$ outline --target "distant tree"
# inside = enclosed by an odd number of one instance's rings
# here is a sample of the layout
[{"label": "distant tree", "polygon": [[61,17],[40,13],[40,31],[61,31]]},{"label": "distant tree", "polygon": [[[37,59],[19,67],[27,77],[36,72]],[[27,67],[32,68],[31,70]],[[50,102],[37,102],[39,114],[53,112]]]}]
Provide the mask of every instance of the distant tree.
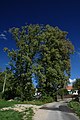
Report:
[{"label": "distant tree", "polygon": [[73,86],[74,90],[78,90],[78,99],[75,100],[78,100],[80,103],[80,78],[76,79],[76,80],[73,84]]},{"label": "distant tree", "polygon": [[80,89],[80,78],[76,79],[76,80],[73,84],[73,88],[77,90]]}]

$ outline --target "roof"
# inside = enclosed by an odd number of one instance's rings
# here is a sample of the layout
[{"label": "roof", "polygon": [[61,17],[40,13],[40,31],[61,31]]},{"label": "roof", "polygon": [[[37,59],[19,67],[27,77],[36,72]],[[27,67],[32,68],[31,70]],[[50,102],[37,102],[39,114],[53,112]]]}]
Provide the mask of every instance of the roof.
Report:
[{"label": "roof", "polygon": [[67,91],[68,90],[72,90],[74,88],[71,86],[66,86]]}]

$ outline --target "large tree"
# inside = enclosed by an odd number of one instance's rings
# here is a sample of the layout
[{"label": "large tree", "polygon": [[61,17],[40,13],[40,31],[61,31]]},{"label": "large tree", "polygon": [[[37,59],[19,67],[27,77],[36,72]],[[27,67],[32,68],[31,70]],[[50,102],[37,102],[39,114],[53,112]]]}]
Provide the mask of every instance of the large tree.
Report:
[{"label": "large tree", "polygon": [[38,71],[37,75],[39,76],[39,86],[41,89],[43,93],[44,91],[47,95],[51,95],[52,96],[54,92],[58,91],[58,89],[61,89],[65,87],[66,83],[67,83],[70,76],[70,54],[72,54],[74,49],[73,45],[72,44],[67,38],[67,32],[61,31],[59,28],[50,26],[48,25],[46,25],[46,27],[45,25],[42,33],[39,37],[41,41],[39,46],[39,50],[41,57],[41,59],[39,59],[38,64],[38,68],[37,72]]},{"label": "large tree", "polygon": [[11,50],[13,51],[8,50],[8,48],[4,48],[6,49],[4,50],[8,52],[8,56],[10,57],[10,63],[9,63],[11,67],[11,70],[14,75],[14,81],[11,81],[14,83],[13,88],[13,89],[17,91],[15,93],[17,92],[21,98],[23,100],[28,99],[28,100],[32,99],[34,92],[34,88],[32,83],[32,79],[33,69],[32,69],[34,65],[33,66],[34,61],[34,57],[38,48],[38,42],[36,38],[37,31],[39,31],[39,27],[38,25],[34,26],[36,25],[28,25],[30,26],[25,26],[21,28],[23,29],[15,28],[10,29],[10,33],[11,32],[13,37],[16,41],[16,45],[17,49],[15,50]]},{"label": "large tree", "polygon": [[38,85],[38,90],[42,92],[42,96],[44,94],[48,95],[53,96],[53,93],[57,91],[59,89],[64,87],[70,76],[70,54],[72,54],[74,49],[73,45],[72,44],[67,38],[67,33],[63,31],[62,32],[59,28],[50,26],[51,25],[35,25],[29,24],[31,25],[27,25],[21,28],[14,28],[10,29],[10,31],[12,34],[12,35],[16,42],[16,50],[13,50],[11,51],[6,48],[5,47],[5,51],[7,51],[10,58],[10,62],[11,70],[14,76],[14,78],[13,83],[14,83],[13,87],[16,92],[19,92],[19,95],[23,100],[28,99],[30,100],[32,98],[33,94],[33,89],[32,78],[33,74],[37,77]]}]

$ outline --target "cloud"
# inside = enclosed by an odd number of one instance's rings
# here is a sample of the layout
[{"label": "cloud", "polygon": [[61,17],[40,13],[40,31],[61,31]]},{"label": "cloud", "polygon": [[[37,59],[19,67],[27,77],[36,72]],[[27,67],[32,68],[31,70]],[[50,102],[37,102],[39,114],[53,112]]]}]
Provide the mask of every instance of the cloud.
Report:
[{"label": "cloud", "polygon": [[80,56],[80,48],[77,48],[77,49],[74,53],[79,56]]},{"label": "cloud", "polygon": [[76,52],[78,53],[76,54],[80,56],[80,52]]},{"label": "cloud", "polygon": [[5,36],[2,32],[0,35],[1,37],[5,37]]},{"label": "cloud", "polygon": [[6,40],[7,39],[5,34],[1,33],[0,35],[0,39]]},{"label": "cloud", "polygon": [[75,82],[77,80],[75,79],[69,79],[69,81],[71,84]]},{"label": "cloud", "polygon": [[6,35],[7,31],[6,30],[3,31]]}]

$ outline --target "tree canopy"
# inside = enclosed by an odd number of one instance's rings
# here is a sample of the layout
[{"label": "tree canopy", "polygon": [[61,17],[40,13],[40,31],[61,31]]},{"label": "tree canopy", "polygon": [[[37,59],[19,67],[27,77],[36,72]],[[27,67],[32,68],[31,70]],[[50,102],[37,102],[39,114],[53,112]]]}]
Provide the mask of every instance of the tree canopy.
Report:
[{"label": "tree canopy", "polygon": [[77,78],[75,82],[73,84],[73,88],[77,90],[79,90],[80,88],[80,78]]},{"label": "tree canopy", "polygon": [[26,100],[26,99],[30,100],[33,98],[35,90],[34,87],[32,80],[33,73],[37,78],[38,88],[38,89],[42,94],[42,95],[46,94],[47,95],[53,96],[55,92],[59,89],[64,88],[70,76],[70,55],[73,53],[74,49],[73,45],[72,44],[67,38],[67,32],[61,30],[57,27],[55,27],[48,25],[37,25],[39,24],[34,25],[30,24],[30,25],[23,26],[20,28],[15,28],[15,27],[9,30],[12,35],[13,38],[16,42],[16,50],[13,50],[12,48],[11,52],[8,48],[3,49],[7,52],[10,59],[10,67],[9,72],[10,70],[10,76],[7,81],[8,85],[10,82],[10,86],[6,87],[6,89],[5,91],[9,90],[13,92],[14,90],[14,97],[19,96],[22,100]]}]

